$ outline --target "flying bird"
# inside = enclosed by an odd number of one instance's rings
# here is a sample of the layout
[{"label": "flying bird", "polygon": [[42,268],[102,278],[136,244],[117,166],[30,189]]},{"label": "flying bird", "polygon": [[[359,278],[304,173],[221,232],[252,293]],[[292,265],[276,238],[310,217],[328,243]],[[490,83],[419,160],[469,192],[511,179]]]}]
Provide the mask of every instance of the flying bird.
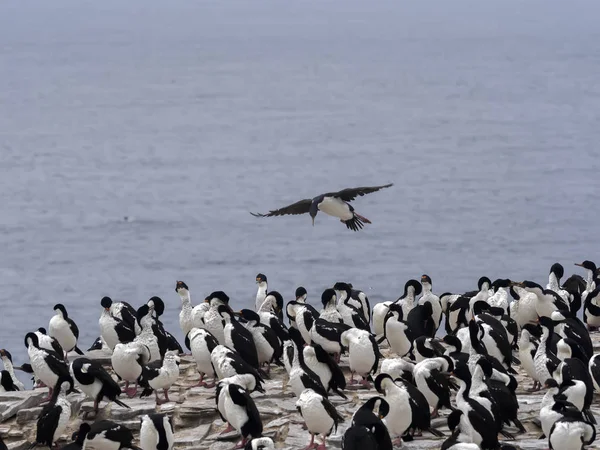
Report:
[{"label": "flying bird", "polygon": [[353,207],[349,202],[353,201],[356,197],[375,192],[381,189],[391,187],[394,183],[386,184],[387,185],[368,187],[349,188],[336,192],[332,192],[319,195],[311,199],[304,199],[292,204],[276,210],[271,210],[267,214],[255,213],[250,213],[256,217],[266,217],[286,215],[296,215],[309,213],[312,219],[313,226],[318,210],[330,215],[336,217],[350,229],[354,231],[357,231],[363,228],[364,224],[371,223],[371,221],[355,212]]}]

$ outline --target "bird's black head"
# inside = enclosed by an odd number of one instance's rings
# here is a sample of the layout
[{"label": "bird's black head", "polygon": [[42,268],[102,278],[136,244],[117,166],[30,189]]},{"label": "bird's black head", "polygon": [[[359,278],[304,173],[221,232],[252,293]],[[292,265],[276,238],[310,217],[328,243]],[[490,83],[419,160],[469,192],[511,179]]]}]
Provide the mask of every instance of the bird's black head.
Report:
[{"label": "bird's black head", "polygon": [[511,296],[514,300],[520,300],[520,296],[516,291],[513,286],[514,286],[512,282],[511,284],[511,287],[509,288],[509,292]]},{"label": "bird's black head", "polygon": [[495,291],[499,288],[506,288],[510,287],[511,283],[511,279],[495,279],[491,286],[494,290]]},{"label": "bird's black head", "polygon": [[486,301],[481,300],[477,301],[473,304],[473,312],[475,315],[479,315],[483,312],[489,311],[490,307],[490,306]]},{"label": "bird's black head", "polygon": [[500,307],[496,307],[490,306],[488,309],[488,313],[493,316],[502,318],[505,314],[505,312],[504,308]]},{"label": "bird's black head", "polygon": [[[260,323],[260,316],[254,311],[250,309],[241,309],[239,313],[241,317],[248,321],[255,321],[257,324]],[[224,304],[223,306],[219,307],[219,313],[221,309],[221,307],[225,307]]]},{"label": "bird's black head", "polygon": [[47,330],[43,327],[39,327],[38,329],[38,333],[39,332],[43,334],[47,334]]},{"label": "bird's black head", "polygon": [[30,332],[25,335],[24,342],[26,348],[28,348],[30,344],[37,348],[39,348],[39,340],[38,336],[34,333]]},{"label": "bird's black head", "polygon": [[180,291],[178,290],[184,289],[189,291],[189,289],[186,283],[182,281],[177,281],[176,284],[175,291],[178,292]]},{"label": "bird's black head", "polygon": [[380,373],[376,378],[374,382],[375,389],[381,394],[385,394],[383,385],[386,379],[393,383],[393,379],[389,374],[385,373]]},{"label": "bird's black head", "polygon": [[417,280],[411,279],[405,283],[404,291],[404,295],[405,297],[408,293],[410,287],[414,290],[414,296],[417,296],[421,294],[422,290],[422,286]]},{"label": "bird's black head", "polygon": [[150,309],[148,305],[144,304],[137,309],[136,314],[136,318],[139,325],[141,321],[148,313],[149,313]]},{"label": "bird's black head", "polygon": [[559,386],[557,381],[553,378],[548,378],[545,382],[544,384],[545,388],[558,388]]},{"label": "bird's black head", "polygon": [[233,315],[233,312],[229,306],[230,305],[219,305],[217,309],[218,313],[222,316],[221,317],[229,316],[231,319]]},{"label": "bird's black head", "polygon": [[520,283],[515,283],[516,285],[528,290],[538,290],[542,291],[543,290],[542,286],[535,282],[529,280],[525,280]]},{"label": "bird's black head", "polygon": [[12,363],[12,356],[10,352],[8,350],[4,349],[0,349],[0,357],[7,357]]},{"label": "bird's black head", "polygon": [[80,426],[78,431],[74,432],[71,439],[81,445],[83,445],[84,442],[87,435],[90,431],[92,426],[88,423],[83,422]]},{"label": "bird's black head", "polygon": [[375,415],[381,419],[385,418],[389,412],[389,405],[387,401],[383,398],[378,396],[374,396],[367,400],[361,408],[364,408],[372,411]]},{"label": "bird's black head", "polygon": [[307,295],[307,292],[305,288],[301,286],[296,289],[295,294],[296,300],[297,300],[306,295]]},{"label": "bird's black head", "polygon": [[318,203],[317,201],[313,201],[310,206],[309,209],[309,213],[312,219],[312,223],[314,227],[315,218],[318,212]]},{"label": "bird's black head", "polygon": [[523,329],[528,331],[530,335],[538,338],[541,337],[542,332],[541,328],[538,324],[534,324],[528,323],[523,325]]},{"label": "bird's black head", "polygon": [[594,274],[596,271],[596,267],[595,263],[589,260],[586,260],[581,263],[577,263],[574,265],[581,267],[583,267],[584,269],[591,270]]},{"label": "bird's black head", "polygon": [[546,329],[553,330],[554,328],[554,321],[550,318],[545,316],[541,316],[540,318],[539,316],[539,324],[543,327],[548,328]]},{"label": "bird's black head", "polygon": [[161,316],[164,312],[164,307],[165,309],[164,303],[160,297],[154,296],[149,299],[147,303],[149,307],[153,307],[155,312],[156,312],[157,317]]},{"label": "bird's black head", "polygon": [[113,302],[111,298],[107,296],[106,296],[101,299],[101,306],[105,309],[109,309],[111,306]]},{"label": "bird's black head", "polygon": [[215,291],[205,298],[205,302],[210,302],[214,299],[219,301],[223,303],[224,304],[228,304],[229,302],[229,297],[222,291]]},{"label": "bird's black head", "polygon": [[351,295],[351,288],[349,284],[344,282],[336,282],[333,287],[334,290],[338,291],[342,291],[346,292],[348,299]]},{"label": "bird's black head", "polygon": [[481,291],[484,285],[485,284],[487,283],[488,288],[491,287],[491,281],[488,277],[484,276],[482,276],[478,281],[478,289]]},{"label": "bird's black head", "polygon": [[430,277],[426,274],[423,274],[421,277],[421,283],[423,284],[428,283],[426,284],[432,285],[432,281]]},{"label": "bird's black head", "polygon": [[332,301],[335,302],[336,298],[336,293],[334,289],[328,288],[322,293],[321,300],[324,307]]},{"label": "bird's black head", "polygon": [[554,273],[557,279],[560,280],[564,275],[564,270],[563,266],[559,263],[555,263],[551,266],[549,274]]},{"label": "bird's black head", "polygon": [[453,335],[445,335],[442,340],[448,345],[455,348],[456,350],[454,351],[460,352],[462,349],[462,343],[458,337]]},{"label": "bird's black head", "polygon": [[267,297],[272,295],[275,299],[276,303],[276,312],[278,312],[282,310],[284,301],[282,295],[277,291],[269,291],[271,292],[267,293]]},{"label": "bird's black head", "polygon": [[267,278],[265,274],[260,273],[256,275],[256,283],[259,284],[265,282],[267,282]]},{"label": "bird's black head", "polygon": [[55,311],[60,311],[60,312],[65,319],[68,318],[68,314],[64,305],[60,304],[56,304],[53,309]]}]

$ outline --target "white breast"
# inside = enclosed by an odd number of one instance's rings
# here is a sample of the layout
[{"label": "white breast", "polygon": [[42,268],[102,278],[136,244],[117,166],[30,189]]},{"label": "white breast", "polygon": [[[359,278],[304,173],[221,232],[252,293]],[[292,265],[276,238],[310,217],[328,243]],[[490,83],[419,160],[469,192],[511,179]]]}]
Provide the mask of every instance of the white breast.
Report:
[{"label": "white breast", "polygon": [[225,337],[224,330],[222,322],[223,319],[215,308],[211,308],[206,312],[204,316],[205,328],[213,334],[213,335],[221,345],[226,345],[225,341]]},{"label": "white breast", "polygon": [[131,382],[136,381],[139,377],[141,375],[142,369],[137,360],[138,356],[139,356],[135,349],[138,344],[117,344],[111,357],[111,363],[114,370],[123,380]]},{"label": "white breast", "polygon": [[306,424],[307,428],[311,433],[325,436],[329,435],[334,425],[334,422],[325,409],[322,403],[322,396],[319,395],[310,390],[306,390],[301,393],[296,404],[301,410],[301,414]]},{"label": "white breast", "polygon": [[119,450],[120,446],[120,442],[110,440],[105,437],[106,431],[102,431],[96,435],[91,439],[86,438],[83,445],[82,450]]},{"label": "white breast", "polygon": [[31,346],[28,349],[28,353],[33,371],[36,377],[40,380],[47,386],[55,386],[58,379],[58,376],[50,369],[45,360],[46,352]]},{"label": "white breast", "polygon": [[192,337],[190,344],[192,355],[196,363],[198,371],[209,376],[213,376],[214,372],[211,361],[211,354],[209,351],[204,336],[208,333],[204,330],[198,330],[198,334],[194,337]]},{"label": "white breast", "polygon": [[54,315],[51,319],[49,323],[49,328],[48,332],[49,336],[54,337],[61,345],[66,352],[70,351],[76,346],[77,340],[73,334],[67,321],[63,319],[60,315]]},{"label": "white breast", "polygon": [[115,329],[117,323],[115,319],[111,317],[109,312],[103,310],[99,322],[101,332],[101,336],[104,341],[109,349],[114,350],[114,347],[119,343],[119,339]]},{"label": "white breast", "polygon": [[223,406],[225,411],[227,411],[227,420],[232,427],[241,433],[241,429],[243,425],[247,422],[249,418],[245,407],[235,404],[232,400],[229,394],[228,388],[224,387],[222,391],[224,398]]},{"label": "white breast", "polygon": [[407,328],[406,324],[397,320],[393,317],[386,322],[386,337],[393,352],[394,352],[401,357],[406,355],[410,351],[411,343],[408,339],[405,332]]},{"label": "white breast", "polygon": [[389,431],[391,436],[399,436],[403,435],[410,425],[412,421],[412,411],[410,407],[408,394],[404,388],[397,387],[399,388],[386,392],[385,398],[390,407],[389,412],[384,421]]},{"label": "white breast", "polygon": [[348,352],[349,350],[349,366],[352,371],[362,376],[367,376],[370,372],[375,362],[375,356],[372,343],[369,339],[369,334],[367,331],[355,329],[356,330],[350,330],[354,335],[349,341]]},{"label": "white breast", "polygon": [[353,218],[353,214],[348,206],[345,202],[338,198],[326,197],[318,206],[319,210],[331,216],[333,216],[345,221]]},{"label": "white breast", "polygon": [[377,304],[373,308],[373,329],[376,336],[381,336],[384,332],[384,320],[389,310],[389,306],[394,302],[389,301],[385,301]]}]

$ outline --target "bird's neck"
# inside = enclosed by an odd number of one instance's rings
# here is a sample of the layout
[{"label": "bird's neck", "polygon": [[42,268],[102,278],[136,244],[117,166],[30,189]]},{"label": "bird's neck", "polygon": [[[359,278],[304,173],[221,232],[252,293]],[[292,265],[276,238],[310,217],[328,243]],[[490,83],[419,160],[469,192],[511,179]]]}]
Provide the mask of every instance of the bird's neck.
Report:
[{"label": "bird's neck", "polygon": [[552,271],[549,275],[549,284],[548,282],[549,289],[557,291],[559,288],[559,283],[555,273],[553,272]]}]

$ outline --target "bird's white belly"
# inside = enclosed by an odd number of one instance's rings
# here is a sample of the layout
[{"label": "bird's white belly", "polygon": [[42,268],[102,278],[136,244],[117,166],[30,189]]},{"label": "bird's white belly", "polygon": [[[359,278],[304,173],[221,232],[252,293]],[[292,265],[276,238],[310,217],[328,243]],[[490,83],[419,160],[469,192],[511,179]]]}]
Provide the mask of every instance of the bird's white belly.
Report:
[{"label": "bird's white belly", "polygon": [[102,431],[100,434],[95,435],[93,439],[86,439],[82,448],[82,450],[119,450],[120,446],[120,442],[110,440],[105,437],[106,431]]},{"label": "bird's white belly", "polygon": [[329,215],[339,218],[344,221],[352,219],[354,215],[350,210],[347,204],[341,200],[336,198],[330,198],[326,197],[318,206],[319,210]]},{"label": "bird's white belly", "polygon": [[192,341],[191,346],[192,355],[196,363],[198,371],[207,375],[211,376],[215,375],[214,374],[211,361],[211,355],[207,347],[203,341],[203,337],[198,337],[197,340],[202,340],[202,342],[196,342],[196,340]]},{"label": "bird's white belly", "polygon": [[242,427],[248,420],[248,415],[245,408],[238,405],[234,403],[228,395],[226,395],[224,403],[224,408],[227,413],[227,420],[233,428],[240,432]]},{"label": "bird's white belly", "polygon": [[144,450],[155,450],[159,440],[159,436],[156,430],[150,425],[151,421],[144,420],[142,423],[140,433],[140,447]]},{"label": "bird's white belly", "polygon": [[333,419],[328,414],[324,408],[319,397],[314,396],[307,401],[301,406],[302,416],[305,421],[308,430],[313,433],[323,435],[328,435],[334,424]]},{"label": "bird's white belly", "polygon": [[136,381],[141,374],[142,370],[140,365],[136,360],[136,355],[134,354],[124,352],[119,349],[112,354],[111,361],[114,370],[123,380],[131,382]]},{"label": "bird's white belly", "polygon": [[375,357],[372,345],[367,336],[361,336],[358,342],[350,342],[349,349],[349,365],[351,370],[362,376],[366,376],[371,370],[375,361]]},{"label": "bird's white belly", "polygon": [[49,328],[48,332],[49,336],[54,337],[61,345],[66,352],[71,351],[76,345],[77,341],[68,323],[62,318],[56,315],[51,318],[49,324]]},{"label": "bird's white belly", "polygon": [[384,331],[383,327],[384,325],[384,320],[386,315],[389,310],[389,306],[394,302],[388,301],[376,304],[373,308],[373,325],[374,333],[378,336],[382,335]]},{"label": "bird's white belly", "polygon": [[36,377],[43,382],[47,386],[54,387],[58,379],[58,377],[49,367],[44,359],[45,355],[45,352],[35,349],[33,349],[29,352],[30,362],[33,370]]}]

